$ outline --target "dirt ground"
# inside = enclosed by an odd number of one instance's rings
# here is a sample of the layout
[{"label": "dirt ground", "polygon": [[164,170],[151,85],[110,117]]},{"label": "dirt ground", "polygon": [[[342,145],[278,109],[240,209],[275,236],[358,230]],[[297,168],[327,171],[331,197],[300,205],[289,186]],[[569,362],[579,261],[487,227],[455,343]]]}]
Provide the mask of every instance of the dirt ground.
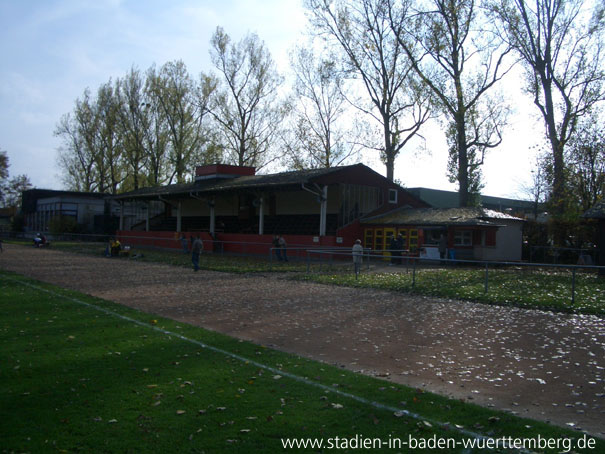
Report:
[{"label": "dirt ground", "polygon": [[218,331],[229,335],[392,381],[579,430],[605,438],[605,319],[596,316],[561,314],[407,295],[385,291],[353,289],[290,281],[284,275],[239,275],[205,271],[195,272],[182,268],[123,259],[98,258],[7,244],[0,256],[0,268],[13,271],[47,282],[120,303],[144,311]]}]

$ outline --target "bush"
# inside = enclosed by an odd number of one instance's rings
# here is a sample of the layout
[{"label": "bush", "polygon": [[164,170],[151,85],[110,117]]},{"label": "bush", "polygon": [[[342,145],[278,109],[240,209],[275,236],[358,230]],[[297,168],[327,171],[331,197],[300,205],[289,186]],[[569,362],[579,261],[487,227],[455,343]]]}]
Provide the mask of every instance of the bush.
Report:
[{"label": "bush", "polygon": [[77,223],[76,219],[70,216],[58,216],[50,219],[48,226],[50,234],[77,233],[82,233],[83,229],[81,225]]}]

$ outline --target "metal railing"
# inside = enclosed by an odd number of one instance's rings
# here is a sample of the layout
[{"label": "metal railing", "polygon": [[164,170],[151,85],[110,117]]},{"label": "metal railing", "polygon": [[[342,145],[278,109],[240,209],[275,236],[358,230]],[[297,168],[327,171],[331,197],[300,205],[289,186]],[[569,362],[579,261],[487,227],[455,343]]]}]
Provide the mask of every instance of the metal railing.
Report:
[{"label": "metal railing", "polygon": [[531,246],[530,251],[529,262],[534,263],[535,259],[539,262],[544,263],[551,260],[553,264],[562,264],[566,263],[571,264],[577,263],[582,258],[585,262],[589,261],[584,257],[590,257],[590,263],[585,263],[588,265],[596,262],[596,258],[598,251],[596,248],[573,248],[565,247],[543,246]]},{"label": "metal railing", "polygon": [[[288,259],[297,262],[306,261],[306,271],[350,273],[356,273],[356,278],[362,269],[368,272],[375,271],[404,272],[411,275],[411,289],[417,286],[417,273],[422,270],[433,268],[466,268],[476,270],[483,269],[483,294],[490,292],[490,273],[494,271],[524,273],[529,269],[553,272],[565,271],[570,274],[570,285],[569,292],[572,306],[576,303],[576,287],[578,273],[586,274],[593,273],[605,274],[605,266],[597,266],[586,264],[575,265],[561,264],[451,259],[432,259],[410,255],[408,250],[378,250],[364,249],[360,267],[355,267],[353,261],[354,256],[350,247],[310,246],[294,244],[285,248]],[[276,249],[272,242],[249,242],[216,240],[212,241],[204,240],[204,249],[218,255],[239,256],[253,256],[261,259],[268,256],[271,270],[276,261]],[[129,246],[136,249],[152,249],[169,250],[174,252],[183,251],[181,239],[177,237],[122,236],[117,236],[121,241],[123,246]],[[42,232],[51,241],[66,241],[99,244],[106,244],[115,235],[85,234],[63,234],[59,235]],[[33,240],[35,233],[9,232],[1,232],[0,237]],[[134,240],[141,240],[146,244],[138,244]],[[190,243],[188,239],[187,252],[190,253]],[[401,252],[401,255],[392,255],[393,252]],[[395,265],[394,268],[387,268],[388,265]],[[390,257],[383,253],[391,253]]]},{"label": "metal railing", "polygon": [[[424,269],[450,267],[459,269],[463,267],[474,270],[483,270],[483,293],[487,294],[490,289],[490,272],[499,271],[506,272],[524,270],[568,271],[571,275],[569,294],[573,306],[576,302],[576,286],[578,272],[605,274],[605,266],[585,265],[573,265],[496,261],[487,261],[452,259],[430,259],[407,255],[395,256],[402,260],[397,269],[389,269],[390,272],[404,271],[411,274],[411,288],[415,289],[417,282],[417,272]],[[323,273],[322,264],[334,265],[334,257],[340,257],[342,262],[350,260],[349,265],[353,262],[354,254],[350,252],[327,250],[312,249],[307,251],[307,273],[311,273],[313,264],[318,264],[317,273]],[[374,259],[374,266],[385,262],[385,256],[377,251],[364,250],[363,261],[366,270],[370,270],[372,261]],[[351,265],[339,268],[347,272],[351,272]],[[327,266],[326,271],[335,271],[334,266]],[[314,255],[320,258],[314,261],[310,258]],[[358,274],[353,267],[357,280]],[[384,265],[376,270],[384,269]]]}]

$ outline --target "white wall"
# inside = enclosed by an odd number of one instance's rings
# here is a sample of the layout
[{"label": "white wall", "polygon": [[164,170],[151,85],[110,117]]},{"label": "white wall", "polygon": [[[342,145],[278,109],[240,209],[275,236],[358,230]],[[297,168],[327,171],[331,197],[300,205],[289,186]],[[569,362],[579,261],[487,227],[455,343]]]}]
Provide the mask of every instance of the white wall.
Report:
[{"label": "white wall", "polygon": [[498,228],[496,235],[496,247],[482,246],[476,246],[474,249],[474,255],[476,259],[481,260],[506,261],[522,261],[522,229],[523,221],[498,220],[498,222],[507,226]]}]

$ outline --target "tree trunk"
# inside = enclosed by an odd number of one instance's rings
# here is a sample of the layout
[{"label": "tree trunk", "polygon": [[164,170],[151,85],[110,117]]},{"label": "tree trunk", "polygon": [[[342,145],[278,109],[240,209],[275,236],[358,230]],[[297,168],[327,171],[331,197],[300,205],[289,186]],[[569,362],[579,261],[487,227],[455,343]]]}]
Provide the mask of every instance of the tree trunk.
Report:
[{"label": "tree trunk", "polygon": [[550,206],[551,205],[553,225],[553,239],[555,246],[564,246],[566,235],[563,219],[566,210],[565,203],[565,195],[566,187],[564,165],[564,145],[558,136],[556,124],[554,116],[555,109],[552,94],[552,86],[545,74],[541,74],[546,109],[544,115],[546,125],[553,158],[553,182]]},{"label": "tree trunk", "polygon": [[468,171],[469,167],[468,163],[468,159],[464,115],[459,113],[456,117],[458,164],[459,201],[459,207],[465,207],[469,206],[469,175]]},{"label": "tree trunk", "polygon": [[387,180],[394,181],[394,167],[395,159],[392,141],[391,137],[390,122],[390,116],[384,112],[382,116],[383,120],[383,127],[385,148],[384,150],[386,165]]}]

